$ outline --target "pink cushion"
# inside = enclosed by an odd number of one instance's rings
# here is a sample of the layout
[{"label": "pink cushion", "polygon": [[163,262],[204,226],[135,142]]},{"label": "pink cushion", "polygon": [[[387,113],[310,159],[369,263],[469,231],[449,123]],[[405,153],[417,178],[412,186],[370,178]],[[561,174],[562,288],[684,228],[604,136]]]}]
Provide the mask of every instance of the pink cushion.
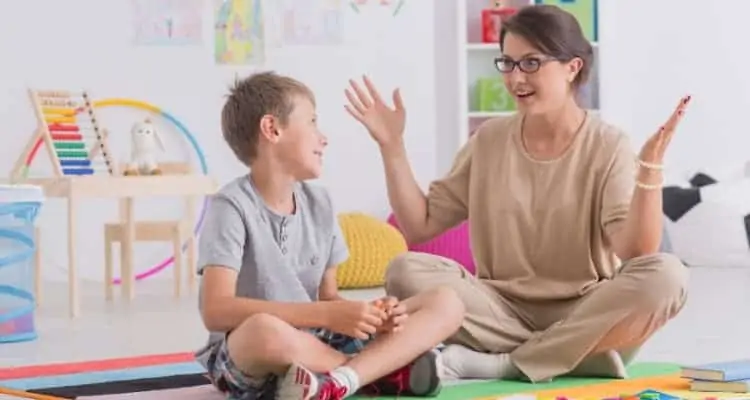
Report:
[{"label": "pink cushion", "polygon": [[[471,273],[475,275],[475,265],[470,246],[469,231],[468,221],[466,221],[427,242],[418,244],[408,244],[410,251],[427,253],[442,256],[453,260],[459,263]],[[398,229],[399,227],[394,214],[391,214],[388,218],[388,222]]]}]

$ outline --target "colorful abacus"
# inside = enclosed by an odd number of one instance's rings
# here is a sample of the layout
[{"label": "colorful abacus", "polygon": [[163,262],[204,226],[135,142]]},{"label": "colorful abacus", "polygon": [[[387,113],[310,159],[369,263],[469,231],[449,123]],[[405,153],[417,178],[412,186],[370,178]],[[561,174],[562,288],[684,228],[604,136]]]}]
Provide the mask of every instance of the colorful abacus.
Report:
[{"label": "colorful abacus", "polygon": [[115,165],[113,161],[102,129],[99,125],[88,94],[83,91],[79,96],[67,91],[37,91],[31,90],[30,94],[39,122],[38,134],[43,138],[57,175],[59,176],[92,175],[100,171],[105,171],[110,175],[114,175]]}]

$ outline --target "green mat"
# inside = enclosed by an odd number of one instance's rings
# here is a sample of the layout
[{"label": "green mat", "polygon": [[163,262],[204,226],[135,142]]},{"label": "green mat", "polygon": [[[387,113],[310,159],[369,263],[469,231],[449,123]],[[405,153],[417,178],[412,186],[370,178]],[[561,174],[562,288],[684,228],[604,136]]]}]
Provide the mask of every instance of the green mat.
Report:
[{"label": "green mat", "polygon": [[[547,383],[534,384],[517,381],[497,381],[460,384],[444,387],[436,399],[445,400],[468,400],[480,397],[486,397],[496,395],[510,395],[516,393],[575,387],[605,383],[613,379],[595,378],[582,378],[562,377]],[[666,363],[638,363],[627,369],[631,379],[652,377],[677,373],[681,370],[678,365]],[[379,399],[384,400],[393,399],[397,397],[375,397],[355,396],[351,399]],[[407,396],[399,396],[402,398]]]}]

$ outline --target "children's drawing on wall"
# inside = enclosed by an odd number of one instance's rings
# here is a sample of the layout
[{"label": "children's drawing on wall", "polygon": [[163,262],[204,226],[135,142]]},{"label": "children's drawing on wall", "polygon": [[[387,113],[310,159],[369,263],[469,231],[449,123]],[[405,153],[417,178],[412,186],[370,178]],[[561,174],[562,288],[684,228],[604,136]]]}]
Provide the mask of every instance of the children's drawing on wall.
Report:
[{"label": "children's drawing on wall", "polygon": [[135,45],[202,45],[202,0],[131,0],[133,15],[133,41]]},{"label": "children's drawing on wall", "polygon": [[276,0],[280,8],[281,23],[283,27],[282,38],[283,45],[337,45],[343,43],[342,20],[342,0]]},{"label": "children's drawing on wall", "polygon": [[218,64],[239,65],[261,64],[265,59],[264,28],[261,0],[215,0],[215,60]]},{"label": "children's drawing on wall", "polygon": [[405,4],[407,0],[350,0],[349,2],[351,9],[358,13],[368,8],[375,6],[387,10],[393,17],[397,16]]}]

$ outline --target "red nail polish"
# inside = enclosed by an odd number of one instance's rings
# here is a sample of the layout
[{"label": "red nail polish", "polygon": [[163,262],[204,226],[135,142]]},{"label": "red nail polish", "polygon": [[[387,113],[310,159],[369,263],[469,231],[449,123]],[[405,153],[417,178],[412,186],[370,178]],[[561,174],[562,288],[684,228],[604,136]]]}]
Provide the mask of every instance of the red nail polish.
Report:
[{"label": "red nail polish", "polygon": [[663,126],[659,128],[659,132],[661,132],[665,129],[664,128]]},{"label": "red nail polish", "polygon": [[689,94],[684,100],[684,103],[688,103],[690,101],[691,97]]},{"label": "red nail polish", "polygon": [[685,112],[683,110],[679,110],[678,113],[678,115],[681,115]]}]

